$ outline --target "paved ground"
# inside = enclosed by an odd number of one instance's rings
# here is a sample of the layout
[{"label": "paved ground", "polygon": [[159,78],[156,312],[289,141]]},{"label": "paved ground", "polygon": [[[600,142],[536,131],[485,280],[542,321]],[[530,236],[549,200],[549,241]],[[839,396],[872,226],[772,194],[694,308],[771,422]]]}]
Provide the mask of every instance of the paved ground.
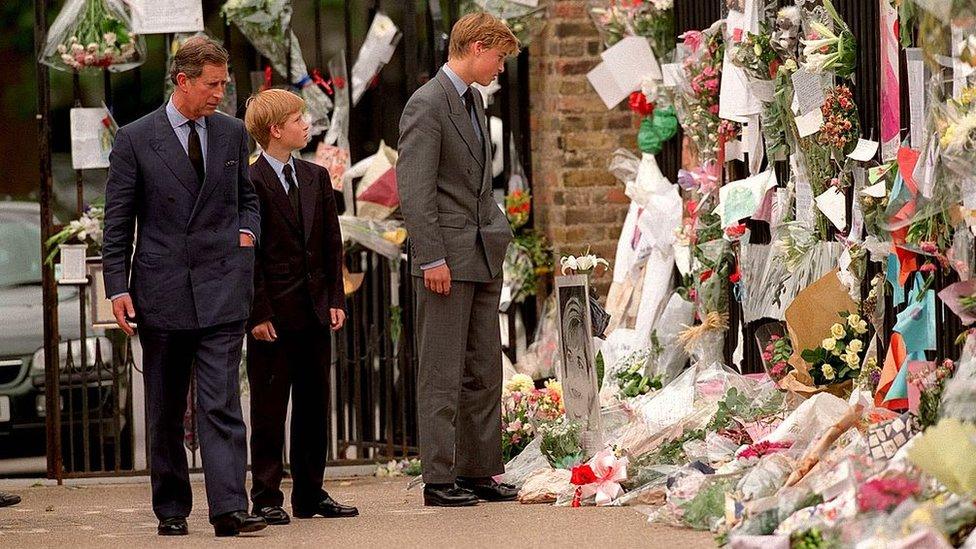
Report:
[{"label": "paved ground", "polygon": [[270,528],[247,537],[215,539],[207,522],[203,482],[194,482],[195,508],[189,520],[190,536],[179,538],[161,538],[155,535],[156,522],[149,504],[149,489],[147,483],[52,486],[6,489],[22,495],[23,501],[19,506],[0,509],[0,547],[57,548],[110,547],[125,549],[155,546],[176,548],[210,546],[286,547],[305,546],[350,548],[533,547],[598,547],[605,548],[660,547],[686,548],[715,547],[710,534],[650,525],[644,516],[630,508],[561,508],[545,505],[520,505],[516,503],[499,503],[459,509],[426,508],[421,505],[419,487],[406,491],[406,479],[363,478],[328,482],[327,487],[337,500],[359,506],[362,515],[358,518],[293,520],[291,525]]}]

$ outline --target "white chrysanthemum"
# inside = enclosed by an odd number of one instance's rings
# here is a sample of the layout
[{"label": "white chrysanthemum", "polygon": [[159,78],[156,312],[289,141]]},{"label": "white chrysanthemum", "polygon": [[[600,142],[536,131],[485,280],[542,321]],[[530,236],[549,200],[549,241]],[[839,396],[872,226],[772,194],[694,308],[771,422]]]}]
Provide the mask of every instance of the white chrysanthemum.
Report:
[{"label": "white chrysanthemum", "polygon": [[821,367],[821,370],[824,378],[829,381],[835,379],[835,372],[832,366],[826,364]]},{"label": "white chrysanthemum", "polygon": [[513,376],[505,385],[506,389],[511,392],[530,392],[534,387],[534,382],[530,376],[519,373]]}]

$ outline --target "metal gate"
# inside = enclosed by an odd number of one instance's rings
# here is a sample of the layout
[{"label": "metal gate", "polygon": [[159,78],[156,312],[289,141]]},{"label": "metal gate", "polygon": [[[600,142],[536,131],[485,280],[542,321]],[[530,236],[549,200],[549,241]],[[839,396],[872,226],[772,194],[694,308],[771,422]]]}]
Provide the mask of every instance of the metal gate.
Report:
[{"label": "metal gate", "polygon": [[[392,262],[368,250],[351,249],[346,260],[351,271],[364,273],[364,285],[349,300],[349,322],[336,337],[332,377],[333,430],[330,436],[330,463],[373,462],[417,453],[416,386],[412,294],[406,260]],[[90,328],[88,285],[78,285],[80,334],[68,334],[59,329],[59,290],[52,267],[43,268],[44,321],[43,378],[36,380],[44,389],[48,478],[145,474],[137,448],[146,446],[137,434],[133,395],[139,388],[133,345],[119,330]],[[393,18],[404,34],[396,53],[350,115],[355,121],[349,128],[350,153],[354,161],[374,153],[381,140],[396,144],[399,113],[412,92],[431,77],[446,59],[446,39],[451,25],[459,15],[459,0],[293,0],[292,29],[301,41],[309,67],[325,67],[326,52],[344,51],[350,68],[373,16],[380,11]],[[163,100],[164,58],[171,36],[147,36],[147,63],[129,72],[74,75],[71,81],[75,106],[104,102],[121,126],[158,107]],[[523,51],[499,80],[502,87],[488,113],[503,119],[505,174],[511,171],[510,140],[514,144],[526,173],[531,167],[528,127],[528,51]],[[52,75],[46,65],[37,63],[37,107],[42,254],[44,243],[61,228],[55,221],[55,185],[51,149],[52,126],[67,119],[66,109],[52,110]],[[230,66],[237,83],[239,106],[251,91],[252,76],[268,64],[235,28],[225,24],[218,14],[223,0],[203,0],[204,18],[209,34],[222,38],[231,56]],[[61,1],[33,0],[35,52],[43,51],[47,29]],[[75,172],[75,201],[67,209],[79,215],[104,179],[102,174]]]}]

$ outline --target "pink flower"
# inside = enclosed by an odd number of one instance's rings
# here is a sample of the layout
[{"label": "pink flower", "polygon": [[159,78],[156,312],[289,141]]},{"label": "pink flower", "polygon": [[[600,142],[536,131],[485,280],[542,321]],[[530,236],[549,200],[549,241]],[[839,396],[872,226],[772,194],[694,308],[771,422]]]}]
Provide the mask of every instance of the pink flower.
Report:
[{"label": "pink flower", "polygon": [[718,104],[714,104],[709,107],[709,112],[714,115],[718,115],[719,111],[719,106]]},{"label": "pink flower", "polygon": [[703,35],[701,31],[695,30],[690,30],[679,36],[679,39],[683,41],[684,45],[693,53],[698,50],[702,42]]},{"label": "pink flower", "polygon": [[857,495],[857,501],[860,511],[888,511],[895,507],[909,497],[916,495],[920,492],[920,484],[916,480],[902,476],[876,478],[870,480],[860,486]]},{"label": "pink flower", "polygon": [[768,361],[772,360],[773,355],[769,352],[763,352],[762,355],[763,360]]},{"label": "pink flower", "polygon": [[776,442],[762,441],[749,446],[738,452],[737,457],[742,459],[757,458],[780,451],[788,449],[792,446],[792,441]]}]

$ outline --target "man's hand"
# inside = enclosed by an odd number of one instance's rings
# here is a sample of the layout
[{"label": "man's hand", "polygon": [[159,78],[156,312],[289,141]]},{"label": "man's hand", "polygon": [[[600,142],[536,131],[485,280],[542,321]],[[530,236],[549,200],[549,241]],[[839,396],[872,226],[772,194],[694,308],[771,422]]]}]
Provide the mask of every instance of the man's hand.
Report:
[{"label": "man's hand", "polygon": [[340,308],[330,308],[331,326],[331,331],[336,331],[340,330],[343,326],[345,322],[346,315],[344,310]]},{"label": "man's hand", "polygon": [[135,312],[133,302],[130,295],[126,294],[117,297],[112,300],[113,313],[119,327],[129,336],[133,336],[135,332],[134,328],[127,321],[135,319]]},{"label": "man's hand", "polygon": [[451,280],[451,273],[447,263],[439,266],[430,268],[423,271],[425,287],[435,293],[447,296],[450,294]]},{"label": "man's hand", "polygon": [[251,332],[255,339],[260,341],[273,342],[278,338],[272,323],[269,319],[252,328]]},{"label": "man's hand", "polygon": [[254,237],[247,233],[241,232],[239,235],[239,247],[254,247]]}]

